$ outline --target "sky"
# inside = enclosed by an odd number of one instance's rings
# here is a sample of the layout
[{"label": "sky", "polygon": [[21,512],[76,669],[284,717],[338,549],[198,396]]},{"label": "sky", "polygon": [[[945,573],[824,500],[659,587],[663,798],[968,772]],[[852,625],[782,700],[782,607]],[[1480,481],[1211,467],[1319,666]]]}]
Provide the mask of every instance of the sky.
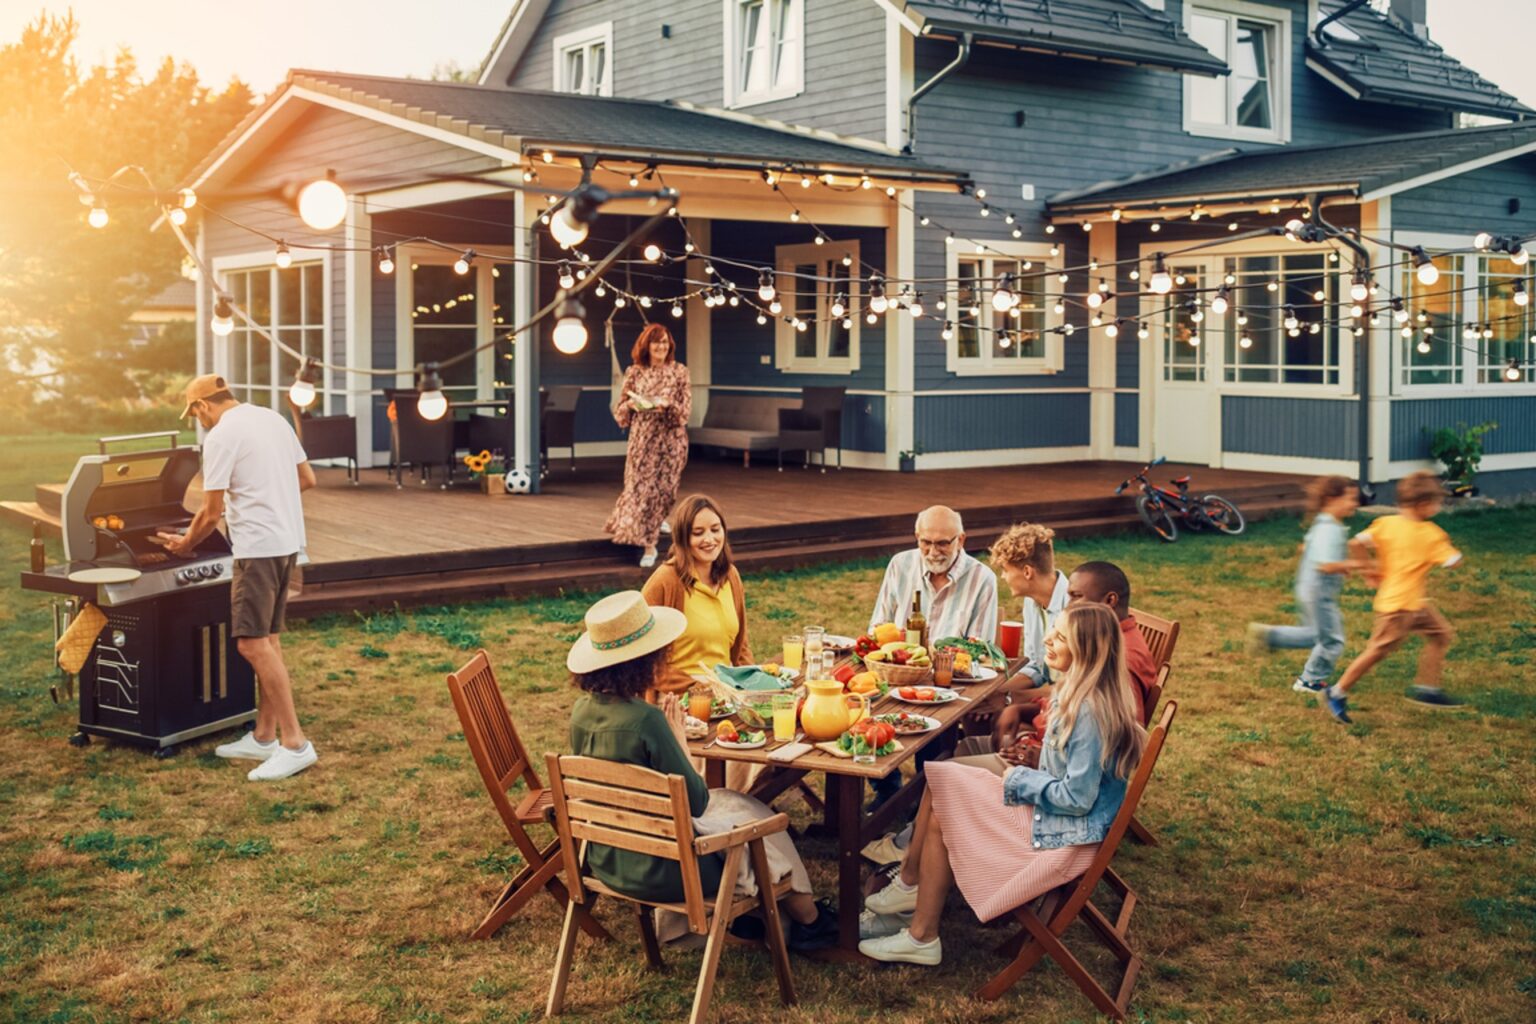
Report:
[{"label": "sky", "polygon": [[[132,50],[143,68],[153,68],[167,54],[192,63],[205,83],[221,85],[232,76],[241,77],[261,96],[279,84],[291,66],[370,74],[427,77],[437,65],[450,62],[473,70],[487,54],[514,0],[269,0],[240,4],[219,0],[0,0],[0,40],[15,40],[25,24],[44,11],[60,13],[72,8],[82,28],[76,56],[87,64],[107,60],[124,44]],[[1536,14],[1536,0],[1428,0],[1430,36],[1449,53],[1530,105],[1536,106]]]}]

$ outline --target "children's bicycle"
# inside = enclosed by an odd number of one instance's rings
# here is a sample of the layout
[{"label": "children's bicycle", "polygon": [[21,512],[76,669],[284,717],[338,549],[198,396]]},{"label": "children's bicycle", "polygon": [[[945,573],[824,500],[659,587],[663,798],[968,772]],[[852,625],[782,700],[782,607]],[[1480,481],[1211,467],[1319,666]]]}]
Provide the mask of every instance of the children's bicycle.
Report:
[{"label": "children's bicycle", "polygon": [[1138,483],[1140,493],[1136,499],[1136,507],[1143,522],[1163,541],[1173,543],[1179,538],[1176,520],[1182,520],[1188,528],[1195,530],[1213,529],[1228,535],[1237,535],[1244,531],[1246,523],[1241,510],[1232,502],[1216,494],[1208,494],[1198,497],[1189,495],[1191,477],[1187,475],[1173,479],[1171,483],[1177,487],[1177,492],[1155,485],[1145,476],[1151,468],[1166,463],[1165,457],[1159,457],[1116,487],[1115,495],[1123,494],[1134,482]]}]

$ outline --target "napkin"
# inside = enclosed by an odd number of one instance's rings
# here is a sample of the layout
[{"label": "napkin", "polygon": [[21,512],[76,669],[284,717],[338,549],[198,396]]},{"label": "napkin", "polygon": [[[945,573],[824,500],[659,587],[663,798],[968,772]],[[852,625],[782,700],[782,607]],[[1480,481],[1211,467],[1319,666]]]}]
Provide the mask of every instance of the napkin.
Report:
[{"label": "napkin", "polygon": [[792,761],[813,749],[812,745],[804,742],[791,742],[779,747],[767,754],[767,760],[778,762],[788,762]]},{"label": "napkin", "polygon": [[723,665],[716,665],[714,670],[717,677],[721,682],[737,690],[750,691],[778,691],[786,688],[787,684],[783,680],[762,671],[757,666],[743,666],[735,667]]}]

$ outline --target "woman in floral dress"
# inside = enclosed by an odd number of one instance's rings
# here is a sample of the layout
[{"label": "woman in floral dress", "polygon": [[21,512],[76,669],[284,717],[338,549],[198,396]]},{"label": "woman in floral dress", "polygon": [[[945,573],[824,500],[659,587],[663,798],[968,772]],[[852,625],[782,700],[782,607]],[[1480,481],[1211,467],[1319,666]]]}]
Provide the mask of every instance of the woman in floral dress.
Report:
[{"label": "woman in floral dress", "polygon": [[675,360],[675,344],[666,326],[652,323],[643,330],[632,349],[632,362],[623,380],[623,395],[614,413],[617,424],[629,431],[623,490],[605,527],[615,543],[643,547],[642,568],[656,565],[658,535],[676,499],[680,477],[687,460],[689,443],[686,428],[691,410],[691,388],[687,367]]}]

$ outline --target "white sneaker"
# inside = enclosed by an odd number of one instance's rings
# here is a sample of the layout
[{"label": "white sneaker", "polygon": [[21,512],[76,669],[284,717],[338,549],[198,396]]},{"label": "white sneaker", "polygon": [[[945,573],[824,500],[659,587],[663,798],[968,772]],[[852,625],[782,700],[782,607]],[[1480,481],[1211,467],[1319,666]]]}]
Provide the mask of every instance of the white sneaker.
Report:
[{"label": "white sneaker", "polygon": [[860,940],[882,938],[894,935],[908,926],[910,922],[910,914],[896,915],[881,914],[871,910],[864,910],[860,916],[859,936]]},{"label": "white sneaker", "polygon": [[649,569],[656,565],[658,558],[658,552],[651,552],[643,555],[639,563],[639,567]]},{"label": "white sneaker", "polygon": [[227,759],[245,759],[265,762],[281,747],[279,741],[275,738],[265,744],[255,740],[254,731],[248,731],[238,740],[217,746],[215,750],[216,756]]},{"label": "white sneaker", "polygon": [[297,751],[282,746],[263,763],[248,773],[248,780],[253,781],[273,781],[283,779],[298,773],[316,763],[318,756],[311,742],[306,741],[305,746]]},{"label": "white sneaker", "polygon": [[941,940],[937,937],[927,943],[919,943],[912,939],[908,930],[904,928],[895,934],[882,938],[864,940],[859,943],[858,950],[866,956],[879,961],[912,963],[927,966],[938,966],[942,959]]},{"label": "white sneaker", "polygon": [[918,886],[906,887],[897,876],[887,886],[865,898],[865,908],[879,914],[890,915],[910,913],[916,909],[918,892]]}]

